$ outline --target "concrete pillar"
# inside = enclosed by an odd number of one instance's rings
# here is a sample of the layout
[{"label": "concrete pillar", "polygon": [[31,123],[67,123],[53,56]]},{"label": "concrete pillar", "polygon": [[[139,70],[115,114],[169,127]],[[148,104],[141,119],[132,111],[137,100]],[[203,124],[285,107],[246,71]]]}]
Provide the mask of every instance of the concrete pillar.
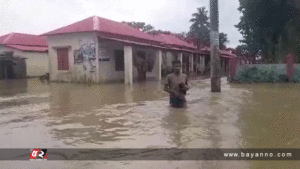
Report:
[{"label": "concrete pillar", "polygon": [[154,67],[158,70],[154,71],[156,72],[156,78],[159,80],[161,80],[161,75],[162,69],[161,71],[162,65],[162,52],[161,50],[157,50],[155,56],[156,56],[155,63],[156,66]]},{"label": "concrete pillar", "polygon": [[230,78],[234,78],[236,74],[237,63],[237,59],[238,58],[234,57],[230,59],[229,62],[230,67],[229,70],[229,74]]},{"label": "concrete pillar", "polygon": [[288,76],[289,80],[291,80],[295,72],[295,65],[296,61],[295,57],[296,59],[295,55],[294,55],[290,53],[286,56],[287,63],[286,68],[286,75]]},{"label": "concrete pillar", "polygon": [[200,62],[200,69],[201,73],[203,73],[205,69],[205,56],[199,56],[201,57]]},{"label": "concrete pillar", "polygon": [[222,59],[222,63],[221,68],[222,66],[222,71],[223,73],[221,74],[226,75],[226,66],[225,68],[226,59],[224,58],[220,58]]},{"label": "concrete pillar", "polygon": [[100,77],[99,73],[100,75],[99,64],[99,41],[97,37],[95,38],[96,40],[95,39],[96,47],[96,62],[95,60],[96,64],[95,62],[96,66],[96,70],[95,77],[96,75],[95,79],[96,83],[99,83],[100,82],[100,78],[99,75]]},{"label": "concrete pillar", "polygon": [[194,62],[194,57],[193,52],[192,55],[191,53],[189,57],[190,61],[190,72],[193,72],[194,68],[194,64],[193,60]]},{"label": "concrete pillar", "polygon": [[[181,63],[182,66],[183,63],[182,64],[183,58],[183,53],[182,52],[178,54],[178,59]],[[181,74],[182,72],[182,67],[181,68]]]},{"label": "concrete pillar", "polygon": [[125,86],[125,90],[124,94],[125,102],[128,103],[132,103],[133,101],[132,95],[133,87],[132,85],[128,85],[130,86]]},{"label": "concrete pillar", "polygon": [[125,84],[127,84],[132,85],[133,83],[133,65],[132,46],[124,46],[124,65],[125,63],[124,67],[125,71],[124,69]]}]

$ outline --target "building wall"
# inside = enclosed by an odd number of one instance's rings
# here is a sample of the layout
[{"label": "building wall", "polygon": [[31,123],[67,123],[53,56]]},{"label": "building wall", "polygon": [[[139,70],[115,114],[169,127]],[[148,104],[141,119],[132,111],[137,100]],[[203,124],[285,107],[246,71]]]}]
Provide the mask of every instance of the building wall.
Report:
[{"label": "building wall", "polygon": [[26,78],[27,74],[26,69],[26,60],[24,59],[16,59],[18,60],[14,60],[14,62],[16,65],[15,67],[14,65],[14,70],[15,78],[19,79]]},{"label": "building wall", "polygon": [[48,53],[36,52],[24,52],[16,49],[8,48],[3,45],[0,45],[0,53],[8,51],[12,51],[14,52],[13,56],[18,56],[23,57],[28,59],[25,60],[26,64],[26,72],[27,76],[32,77],[40,76],[45,74],[49,72],[49,66]]},{"label": "building wall", "polygon": [[[116,71],[115,68],[115,60],[116,62],[115,54],[115,50],[124,50],[124,44],[119,43],[102,39],[99,39],[99,43],[98,47],[99,51],[99,57],[104,57],[100,55],[102,54],[100,53],[106,53],[107,51],[108,56],[110,59],[110,61],[99,61],[99,73],[100,81],[123,81],[124,79],[124,71]],[[132,70],[133,68],[133,78],[136,78],[137,76],[137,72],[133,65]],[[136,53],[135,49],[133,46],[133,55]]]},{"label": "building wall", "polygon": [[[63,81],[67,82],[76,81],[84,81],[86,76],[90,74],[91,78],[95,78],[96,74],[95,72],[93,73],[87,73],[87,71],[84,71],[83,66],[74,64],[74,50],[79,50],[80,48],[80,40],[85,39],[94,38],[95,34],[93,33],[74,33],[70,34],[66,34],[49,36],[47,39],[48,41],[48,51],[49,57],[50,71],[50,80],[53,81]],[[57,48],[55,47],[68,47],[66,46],[70,46],[69,51],[68,49],[69,63],[69,70],[58,70],[57,53]]]},{"label": "building wall", "polygon": [[14,52],[13,55],[14,56],[26,57],[23,55],[25,55],[22,51],[10,48],[5,47],[4,45],[0,45],[0,53],[6,52],[9,51],[13,51]]},{"label": "building wall", "polygon": [[[75,81],[86,81],[86,77],[90,77],[94,81],[98,80],[96,77],[98,73],[100,83],[101,82],[112,81],[124,81],[124,71],[115,71],[115,61],[114,50],[124,50],[124,44],[114,41],[107,40],[99,38],[100,39],[96,39],[94,33],[77,33],[73,34],[57,35],[48,37],[49,61],[51,66],[50,69],[50,81],[64,81],[68,82]],[[95,41],[97,41],[97,52],[100,58],[105,57],[111,59],[108,61],[99,61],[99,72],[90,72],[83,69],[83,64],[74,64],[74,50],[80,50],[80,40],[85,39],[91,39],[95,37]],[[69,70],[67,71],[58,70],[57,65],[57,47],[66,47],[70,46],[68,54],[69,56]],[[146,52],[146,55],[150,53],[154,57],[155,55],[154,50],[133,46],[132,48],[134,56],[137,51],[142,51]],[[137,70],[133,65],[133,78],[136,79],[137,77]],[[107,56],[101,56],[105,54]]]},{"label": "building wall", "polygon": [[172,67],[173,66],[172,63],[175,59],[175,57],[173,53],[168,51],[166,55],[167,55],[167,65],[168,67]]},{"label": "building wall", "polygon": [[28,58],[24,61],[26,61],[27,72],[27,76],[32,77],[34,77],[44,75],[47,73],[49,73],[49,64],[48,53],[34,52],[24,52],[24,57]]},{"label": "building wall", "polygon": [[[110,61],[99,61],[99,73],[100,81],[123,81],[124,79],[124,71],[116,71],[115,68],[115,60],[114,51],[117,50],[124,50],[124,44],[114,41],[107,40],[103,39],[99,39],[99,49],[98,47],[100,57],[104,57],[100,55],[102,54],[100,53],[107,53],[109,58],[110,58]],[[154,59],[154,63],[156,63],[157,54],[157,50],[152,49],[135,45],[136,46],[132,46],[132,53],[134,58],[139,50],[146,53],[146,56],[149,56]],[[152,72],[147,72],[146,76],[148,77],[146,78],[156,77],[156,75],[158,71],[158,65],[154,64],[154,68],[153,68]],[[132,70],[133,68],[133,79],[136,80],[137,78],[137,68],[133,65]]]}]

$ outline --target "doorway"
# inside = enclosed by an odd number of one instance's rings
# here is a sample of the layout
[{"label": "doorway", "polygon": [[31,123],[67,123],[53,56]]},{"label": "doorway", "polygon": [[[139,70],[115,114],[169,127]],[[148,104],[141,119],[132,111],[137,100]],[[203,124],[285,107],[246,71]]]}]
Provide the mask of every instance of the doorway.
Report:
[{"label": "doorway", "polygon": [[1,74],[0,79],[11,79],[15,78],[14,69],[13,65],[14,67],[14,65],[12,60],[2,60],[1,62],[0,60],[0,65],[1,67],[0,72],[1,70],[0,74],[0,76]]}]

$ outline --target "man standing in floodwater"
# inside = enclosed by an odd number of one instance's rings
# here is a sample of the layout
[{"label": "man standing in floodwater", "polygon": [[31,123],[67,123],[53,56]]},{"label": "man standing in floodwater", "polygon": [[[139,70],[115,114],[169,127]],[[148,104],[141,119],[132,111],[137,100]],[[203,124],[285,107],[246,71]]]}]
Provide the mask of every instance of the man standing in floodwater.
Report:
[{"label": "man standing in floodwater", "polygon": [[187,75],[181,73],[181,63],[180,61],[177,61],[173,62],[174,73],[170,74],[166,77],[166,83],[164,87],[164,91],[170,93],[170,103],[172,107],[180,108],[182,107],[186,107],[186,98],[185,100],[186,91],[189,90],[188,84],[187,81]]}]

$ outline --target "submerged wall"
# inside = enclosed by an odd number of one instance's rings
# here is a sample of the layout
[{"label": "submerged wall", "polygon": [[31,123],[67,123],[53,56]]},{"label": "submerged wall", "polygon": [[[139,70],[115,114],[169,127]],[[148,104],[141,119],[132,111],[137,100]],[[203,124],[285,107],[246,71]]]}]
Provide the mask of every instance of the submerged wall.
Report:
[{"label": "submerged wall", "polygon": [[[267,82],[275,82],[284,80],[288,78],[287,73],[287,64],[247,64],[245,65],[238,65],[236,69],[236,76],[235,78],[240,81],[248,81]],[[300,82],[300,64],[294,64],[294,72],[292,78],[289,79],[290,81],[299,82]]]}]

